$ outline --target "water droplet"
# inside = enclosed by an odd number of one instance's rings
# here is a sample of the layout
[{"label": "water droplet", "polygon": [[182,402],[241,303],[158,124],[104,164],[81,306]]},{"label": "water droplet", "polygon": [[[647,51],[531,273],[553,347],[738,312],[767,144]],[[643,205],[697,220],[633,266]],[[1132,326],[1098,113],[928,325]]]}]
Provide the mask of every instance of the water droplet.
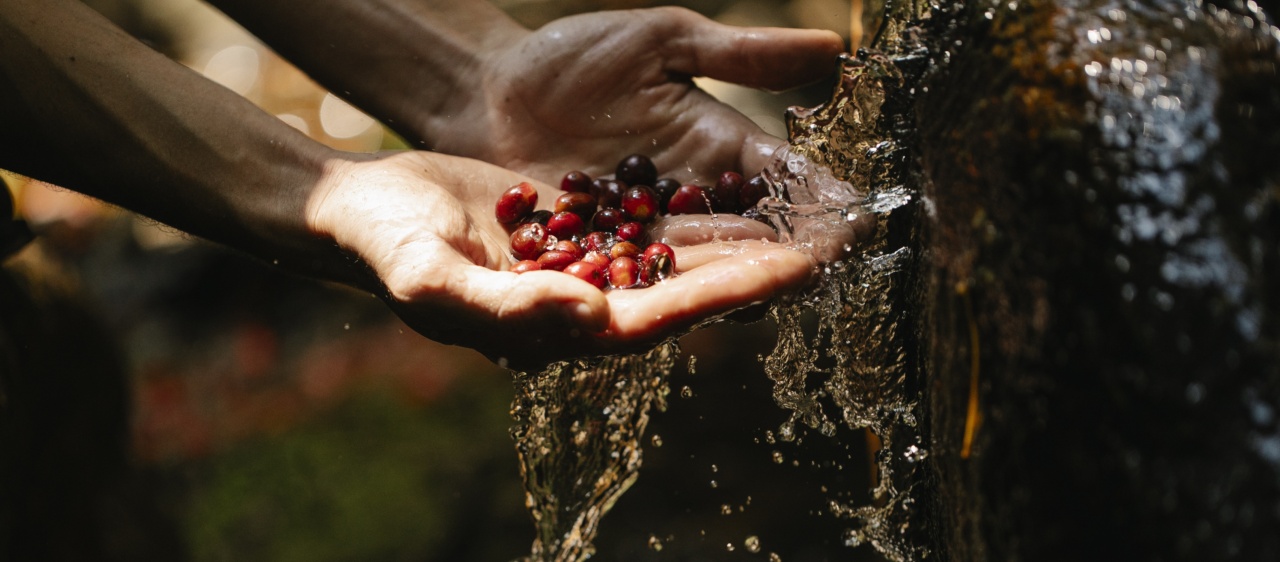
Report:
[{"label": "water droplet", "polygon": [[655,434],[651,436],[651,445],[656,448],[662,447],[663,441],[660,435]]},{"label": "water droplet", "polygon": [[344,323],[343,328],[345,330],[350,330],[351,325],[349,324],[351,323]]},{"label": "water droplet", "polygon": [[711,472],[715,473],[718,472],[718,466],[714,464],[713,463],[710,467]]},{"label": "water droplet", "polygon": [[686,385],[687,386],[683,386],[680,392],[680,396],[685,399],[692,398],[694,395],[693,391],[690,387]]},{"label": "water droplet", "polygon": [[774,463],[778,464],[782,464],[785,460],[783,454],[779,451],[772,451],[772,459]]},{"label": "water droplet", "polygon": [[723,515],[731,515],[733,510],[729,504],[722,504],[719,512]]},{"label": "water droplet", "polygon": [[770,552],[772,553],[769,553],[769,562],[782,562],[781,558],[778,554],[774,553]]},{"label": "water droplet", "polygon": [[648,540],[648,546],[652,551],[658,552],[662,550],[664,546],[662,541],[656,536],[651,534]]},{"label": "water droplet", "polygon": [[715,480],[711,480],[709,483],[710,487],[714,489],[714,488],[718,488],[718,482]]},{"label": "water droplet", "polygon": [[726,551],[731,552],[735,551],[735,546],[731,543],[726,543],[725,547]]},{"label": "water droplet", "polygon": [[778,437],[785,442],[791,442],[795,440],[794,425],[791,421],[784,422],[779,428]]},{"label": "water droplet", "polygon": [[747,537],[744,542],[744,545],[747,551],[753,553],[758,553],[761,547],[759,538],[753,535]]}]

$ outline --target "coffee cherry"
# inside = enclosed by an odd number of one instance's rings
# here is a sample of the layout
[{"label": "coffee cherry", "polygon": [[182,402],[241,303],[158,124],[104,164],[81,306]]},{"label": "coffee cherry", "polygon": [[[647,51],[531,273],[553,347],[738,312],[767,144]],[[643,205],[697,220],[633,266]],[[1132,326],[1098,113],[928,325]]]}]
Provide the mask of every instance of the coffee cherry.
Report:
[{"label": "coffee cherry", "polygon": [[605,276],[603,270],[595,264],[583,261],[578,261],[570,264],[563,269],[563,271],[587,282],[598,288],[603,289],[606,284]]},{"label": "coffee cherry", "polygon": [[550,250],[541,254],[536,260],[543,270],[551,270],[560,271],[570,264],[578,261],[576,257],[570,253],[558,250]]},{"label": "coffee cherry", "polygon": [[522,182],[506,190],[499,198],[495,206],[495,215],[499,223],[506,225],[513,224],[532,212],[537,203],[538,195],[536,189],[527,182]]},{"label": "coffee cherry", "polygon": [[624,257],[613,260],[608,266],[606,272],[606,278],[611,286],[618,289],[625,289],[635,286],[639,281],[639,276],[641,268],[640,264],[635,259],[628,257]]},{"label": "coffee cherry", "polygon": [[755,175],[743,185],[740,195],[740,209],[752,209],[760,200],[769,195],[769,184],[761,175]]},{"label": "coffee cherry", "polygon": [[682,185],[679,181],[669,178],[660,179],[652,186],[659,199],[661,213],[667,213],[668,209],[667,205],[672,196]]},{"label": "coffee cherry", "polygon": [[578,243],[568,239],[562,239],[557,241],[551,249],[565,252],[571,254],[577,259],[583,259],[585,252]]},{"label": "coffee cherry", "polygon": [[597,200],[600,207],[607,208],[619,208],[621,203],[621,198],[627,187],[623,182],[617,180],[605,179],[597,179],[592,184],[590,192]]},{"label": "coffee cherry", "polygon": [[546,226],[553,213],[547,210],[536,210],[519,221],[520,224],[531,223],[537,223]]},{"label": "coffee cherry", "polygon": [[575,170],[567,173],[562,180],[561,185],[562,190],[568,192],[580,192],[584,193],[589,192],[592,180],[588,175],[580,171]]},{"label": "coffee cherry", "polygon": [[598,231],[615,232],[618,226],[627,220],[624,214],[620,209],[614,208],[603,208],[596,212],[592,220],[592,229]]},{"label": "coffee cherry", "polygon": [[642,223],[651,221],[659,212],[659,202],[656,193],[650,188],[644,185],[639,185],[630,188],[624,193],[621,204],[623,211],[633,220]]},{"label": "coffee cherry", "polygon": [[584,257],[580,260],[594,264],[602,268],[607,267],[612,260],[610,256],[602,252],[596,251],[586,252]]},{"label": "coffee cherry", "polygon": [[710,213],[707,198],[702,187],[694,184],[688,184],[680,187],[672,196],[668,204],[668,211],[671,215],[692,214],[705,214]]},{"label": "coffee cherry", "polygon": [[644,286],[648,286],[671,277],[674,271],[674,260],[667,254],[657,254],[649,258],[643,259],[641,263],[640,284]]},{"label": "coffee cherry", "polygon": [[609,256],[614,260],[624,257],[635,258],[641,256],[641,249],[636,245],[627,241],[622,241],[614,245],[609,252]]},{"label": "coffee cherry", "polygon": [[540,270],[541,268],[540,264],[536,261],[532,260],[521,260],[511,266],[510,271],[517,273],[527,273],[525,272]]},{"label": "coffee cherry", "polygon": [[670,263],[672,269],[674,270],[675,264],[675,257],[674,250],[665,243],[655,242],[646,247],[642,255],[642,260],[648,262],[654,259],[658,256],[665,256]]},{"label": "coffee cherry", "polygon": [[632,154],[619,162],[615,171],[615,177],[629,186],[644,185],[653,185],[657,180],[657,170],[651,159],[641,154]]},{"label": "coffee cherry", "polygon": [[570,212],[579,216],[585,221],[589,220],[595,212],[597,208],[597,202],[595,198],[588,193],[582,192],[569,192],[558,196],[553,206],[554,213]]},{"label": "coffee cherry", "polygon": [[549,237],[546,227],[537,223],[526,223],[518,227],[513,233],[510,240],[510,246],[516,258],[522,260],[528,260],[535,259],[547,248]]},{"label": "coffee cherry", "polygon": [[553,215],[549,220],[547,224],[547,229],[550,235],[560,238],[567,239],[580,234],[585,230],[585,221],[579,216],[570,212],[561,212]]},{"label": "coffee cherry", "polygon": [[615,242],[614,238],[609,232],[601,231],[595,231],[588,234],[581,239],[581,246],[588,252],[607,252]]},{"label": "coffee cherry", "polygon": [[638,244],[642,244],[645,240],[646,234],[644,226],[637,222],[626,222],[618,226],[615,232],[617,238]]},{"label": "coffee cherry", "polygon": [[741,208],[741,192],[744,182],[743,177],[738,172],[728,171],[721,174],[712,190],[712,199],[717,205],[717,211],[721,212],[738,213]]}]

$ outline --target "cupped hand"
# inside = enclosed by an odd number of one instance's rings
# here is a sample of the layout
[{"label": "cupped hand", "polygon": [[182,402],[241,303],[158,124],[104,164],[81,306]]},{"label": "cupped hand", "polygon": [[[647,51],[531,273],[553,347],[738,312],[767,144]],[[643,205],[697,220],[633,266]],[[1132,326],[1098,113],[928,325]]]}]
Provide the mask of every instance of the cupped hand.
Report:
[{"label": "cupped hand", "polygon": [[838,35],[828,31],[724,26],[680,7],[592,13],[557,20],[485,57],[480,90],[461,113],[433,117],[424,136],[437,151],[481,159],[554,184],[569,170],[579,169],[595,176],[611,173],[619,159],[633,152],[651,155],[661,173],[682,180],[712,183],[723,170],[757,172],[781,141],[768,135],[743,115],[696,87],[690,78],[704,76],[752,87],[780,90],[811,82],[834,72],[843,44]]},{"label": "cupped hand", "polygon": [[[494,217],[494,204],[501,192],[529,177],[473,160],[422,152],[400,152],[359,160],[335,162],[307,209],[313,228],[331,237],[369,273],[368,288],[379,293],[408,325],[433,340],[476,349],[498,363],[516,368],[532,368],[559,359],[639,350],[705,319],[765,300],[778,293],[806,283],[815,269],[810,256],[768,242],[747,242],[728,245],[706,244],[677,250],[676,262],[680,275],[649,288],[604,292],[568,274],[548,271],[510,273],[509,235]],[[539,208],[547,208],[560,191],[531,181],[540,190]]]}]

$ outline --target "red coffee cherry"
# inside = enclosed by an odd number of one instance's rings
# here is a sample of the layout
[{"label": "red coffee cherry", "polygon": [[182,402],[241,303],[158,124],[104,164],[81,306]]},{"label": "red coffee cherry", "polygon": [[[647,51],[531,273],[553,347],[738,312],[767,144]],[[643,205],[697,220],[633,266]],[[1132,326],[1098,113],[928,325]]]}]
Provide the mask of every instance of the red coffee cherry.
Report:
[{"label": "red coffee cherry", "polygon": [[536,189],[526,181],[511,187],[500,196],[495,206],[495,216],[500,223],[505,225],[514,224],[532,212],[537,203],[538,195]]},{"label": "red coffee cherry", "polygon": [[579,278],[589,283],[598,288],[603,289],[606,284],[605,276],[603,270],[595,264],[583,261],[578,261],[570,264],[563,269],[564,272]]},{"label": "red coffee cherry", "polygon": [[562,180],[561,185],[562,190],[568,192],[580,192],[585,193],[590,190],[592,180],[586,173],[575,170],[567,173]]},{"label": "red coffee cherry", "polygon": [[558,250],[549,250],[540,255],[536,260],[543,270],[551,270],[560,271],[570,264],[579,260],[571,253]]},{"label": "red coffee cherry", "polygon": [[651,159],[641,154],[633,154],[626,157],[619,162],[615,171],[616,178],[629,186],[645,185],[649,186],[654,184],[657,180],[657,169]]},{"label": "red coffee cherry", "polygon": [[515,258],[522,260],[530,260],[535,259],[547,248],[549,236],[546,227],[537,223],[527,223],[519,226],[513,233],[510,240],[510,246]]},{"label": "red coffee cherry", "polygon": [[581,239],[581,245],[583,249],[589,252],[596,251],[603,252],[607,252],[615,242],[614,238],[609,232],[601,231],[595,231],[588,234]]},{"label": "red coffee cherry", "polygon": [[612,259],[610,256],[603,252],[596,251],[586,252],[586,255],[580,259],[583,261],[594,264],[602,268],[606,268],[611,263]]},{"label": "red coffee cherry", "polygon": [[717,211],[723,212],[736,213],[741,210],[741,193],[744,183],[743,177],[738,172],[728,171],[721,174],[712,190],[713,200],[717,206]]},{"label": "red coffee cherry", "polygon": [[557,198],[553,206],[553,210],[557,213],[564,212],[570,212],[582,217],[584,221],[589,220],[596,211],[597,207],[597,202],[595,198],[588,193],[582,192],[572,192],[562,194]]},{"label": "red coffee cherry", "polygon": [[640,284],[643,286],[650,286],[659,281],[664,280],[672,276],[674,272],[674,260],[667,254],[659,253],[643,259],[641,263]]},{"label": "red coffee cherry", "polygon": [[769,183],[760,175],[755,175],[743,185],[740,195],[740,209],[752,209],[762,199],[770,194],[769,187]]},{"label": "red coffee cherry", "polygon": [[668,210],[671,215],[692,214],[709,214],[710,210],[707,198],[702,187],[694,184],[686,184],[677,189],[668,202]]},{"label": "red coffee cherry", "polygon": [[641,250],[636,244],[626,241],[622,241],[614,245],[609,251],[609,255],[614,261],[622,257],[636,258],[641,255]]},{"label": "red coffee cherry", "polygon": [[630,288],[636,285],[639,281],[641,266],[635,259],[628,257],[623,257],[614,260],[609,264],[606,273],[606,279],[613,288],[622,289]]},{"label": "red coffee cherry", "polygon": [[650,261],[661,255],[666,256],[673,271],[675,266],[675,257],[674,250],[669,246],[663,243],[655,242],[646,247],[642,256],[642,260],[646,262]]},{"label": "red coffee cherry", "polygon": [[577,259],[582,259],[586,253],[580,246],[580,245],[572,240],[566,239],[561,239],[555,243],[555,244],[551,249],[565,252],[571,254]]},{"label": "red coffee cherry", "polygon": [[517,273],[527,273],[525,272],[540,270],[541,268],[540,264],[536,261],[532,260],[521,260],[511,266],[510,271]]},{"label": "red coffee cherry", "polygon": [[630,188],[624,193],[621,204],[623,212],[633,220],[642,223],[651,221],[658,214],[660,206],[657,195],[650,187],[639,185]]},{"label": "red coffee cherry", "polygon": [[565,212],[553,214],[547,224],[547,229],[550,235],[554,236],[559,239],[569,239],[582,233],[585,229],[585,223],[582,218],[573,213]]},{"label": "red coffee cherry", "polygon": [[600,207],[607,208],[619,208],[623,193],[627,190],[627,185],[620,181],[608,179],[596,179],[592,184],[590,192],[597,200]]},{"label": "red coffee cherry", "polygon": [[596,231],[602,231],[612,233],[616,231],[617,227],[627,220],[622,210],[615,208],[602,208],[596,212],[592,219],[592,229]]},{"label": "red coffee cherry", "polygon": [[646,232],[643,226],[639,223],[633,221],[620,224],[615,231],[617,238],[638,244],[642,244],[646,236]]}]

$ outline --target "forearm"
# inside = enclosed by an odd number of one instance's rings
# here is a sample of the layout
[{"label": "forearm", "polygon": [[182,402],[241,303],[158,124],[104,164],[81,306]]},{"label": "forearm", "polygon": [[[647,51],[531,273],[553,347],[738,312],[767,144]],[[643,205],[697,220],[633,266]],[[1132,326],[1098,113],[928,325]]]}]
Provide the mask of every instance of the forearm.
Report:
[{"label": "forearm", "polygon": [[208,0],[326,87],[383,120],[421,148],[434,148],[433,140],[444,134],[460,116],[479,107],[474,102],[484,89],[482,68],[488,55],[515,42],[529,32],[496,7],[482,0],[311,0],[303,10],[288,0]]},{"label": "forearm", "polygon": [[[325,269],[318,257],[333,245],[308,226],[306,211],[309,199],[335,154],[256,108],[247,101],[141,45],[79,2],[68,0],[10,0],[0,5],[0,115],[5,126],[0,131],[0,167],[79,191],[135,211],[175,227],[308,270]],[[324,271],[330,277],[346,278],[346,272]]]}]

